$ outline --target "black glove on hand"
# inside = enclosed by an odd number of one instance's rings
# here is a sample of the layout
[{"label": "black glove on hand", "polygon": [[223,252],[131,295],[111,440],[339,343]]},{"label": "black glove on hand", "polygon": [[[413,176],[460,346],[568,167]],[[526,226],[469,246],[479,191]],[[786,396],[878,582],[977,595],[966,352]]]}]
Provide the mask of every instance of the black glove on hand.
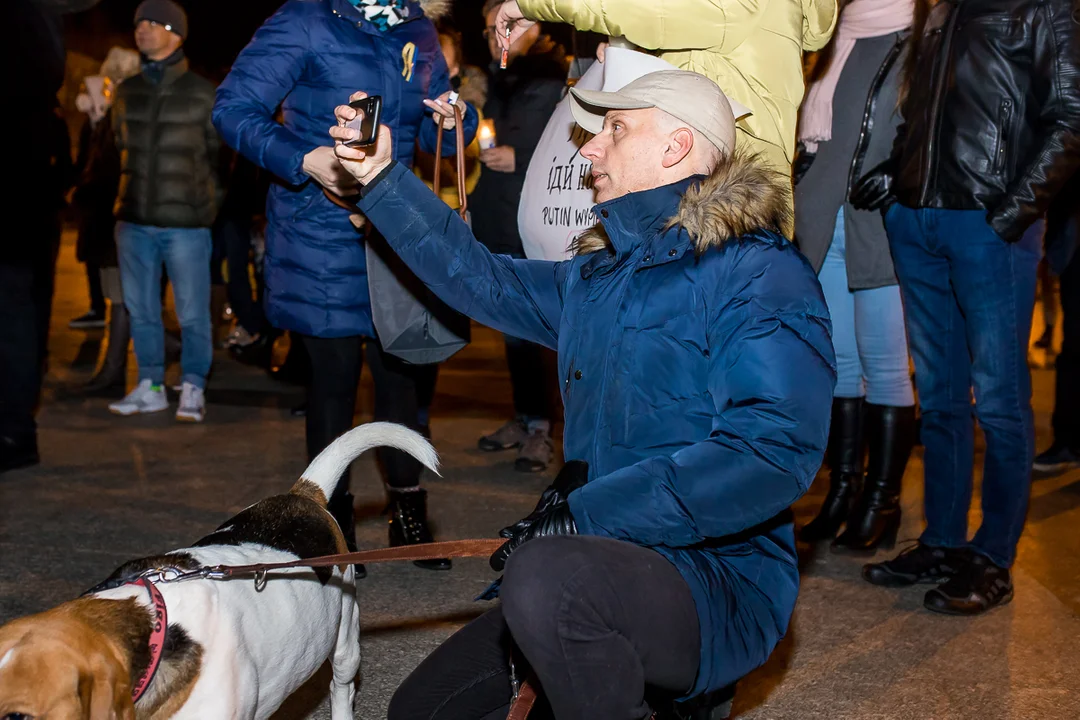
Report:
[{"label": "black glove on hand", "polygon": [[792,179],[794,185],[798,185],[816,158],[816,153],[808,152],[802,144],[800,144],[798,153],[795,160],[792,165]]},{"label": "black glove on hand", "polygon": [[565,503],[570,493],[586,484],[588,477],[588,463],[578,460],[566,462],[552,484],[544,490],[539,501],[531,514],[513,524],[502,529],[498,535],[508,539],[521,532],[527,527],[533,523],[542,515],[557,504]]},{"label": "black glove on hand", "polygon": [[501,572],[505,566],[506,561],[510,554],[524,543],[537,538],[559,535],[577,535],[576,523],[568,505],[565,501],[555,505],[537,516],[533,522],[511,536],[489,559],[490,566],[497,572]]},{"label": "black glove on hand", "polygon": [[868,211],[885,209],[896,200],[892,195],[893,173],[893,164],[890,159],[876,166],[857,181],[851,191],[849,200],[855,209]]}]

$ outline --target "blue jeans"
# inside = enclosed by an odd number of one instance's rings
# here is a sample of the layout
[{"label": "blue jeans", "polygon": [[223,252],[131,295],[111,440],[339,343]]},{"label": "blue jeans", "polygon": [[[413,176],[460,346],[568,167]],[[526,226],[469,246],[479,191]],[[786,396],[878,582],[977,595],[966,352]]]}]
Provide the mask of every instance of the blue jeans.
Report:
[{"label": "blue jeans", "polygon": [[915,404],[909,370],[908,351],[900,289],[897,285],[854,291],[849,289],[846,264],[844,215],[842,206],[837,215],[832,243],[819,273],[819,277],[833,323],[833,340],[838,376],[834,397],[849,398],[865,396],[868,402],[879,405],[909,407]]},{"label": "blue jeans", "polygon": [[153,384],[163,384],[165,377],[164,327],[162,321],[161,292],[162,264],[166,269],[173,288],[176,310],[182,333],[181,380],[203,389],[212,363],[212,338],[210,308],[210,262],[212,243],[210,230],[206,228],[165,228],[120,222],[115,227],[125,305],[130,313],[132,337],[141,380],[149,379]]},{"label": "blue jeans", "polygon": [[[922,414],[921,436],[924,445],[926,529],[920,540],[927,545],[952,548],[969,547],[1003,568],[1012,565],[1027,512],[1034,447],[1034,426],[1027,352],[1035,298],[1037,264],[1040,258],[1041,222],[1014,244],[1004,242],[985,221],[986,212],[930,209],[913,210],[895,203],[885,218],[903,298]],[[987,437],[982,490],[983,521],[973,540],[968,543],[968,515],[973,485],[974,443],[972,388],[974,392],[974,414]]]}]

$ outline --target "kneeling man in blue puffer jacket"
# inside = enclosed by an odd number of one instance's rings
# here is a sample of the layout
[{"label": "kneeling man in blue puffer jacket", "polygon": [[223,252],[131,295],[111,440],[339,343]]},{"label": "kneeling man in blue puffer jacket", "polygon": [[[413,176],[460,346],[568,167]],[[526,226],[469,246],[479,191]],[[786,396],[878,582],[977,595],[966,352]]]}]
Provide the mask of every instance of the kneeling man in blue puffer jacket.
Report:
[{"label": "kneeling man in blue puffer jacket", "polygon": [[531,515],[503,532],[508,541],[491,559],[496,570],[507,564],[501,604],[448,639],[407,679],[390,705],[389,718],[503,718],[512,696],[506,641],[512,637],[520,673],[526,665],[539,681],[544,701],[558,720],[639,720],[673,702],[708,697],[764,663],[789,626],[799,585],[790,505],[807,490],[823,458],[835,377],[830,321],[817,277],[798,251],[780,236],[790,183],[755,160],[734,153],[734,120],[728,100],[712,80],[688,71],[663,71],[644,76],[615,93],[572,90],[574,118],[594,136],[580,151],[593,165],[599,224],[576,241],[576,257],[564,262],[521,260],[489,253],[460,218],[405,167],[392,161],[390,131],[383,127],[374,149],[350,149],[339,142],[354,137],[344,124],[356,111],[341,105],[332,134],[340,162],[364,186],[357,206],[422,280],[450,306],[493,328],[558,350],[565,412],[565,456],[570,461]]}]

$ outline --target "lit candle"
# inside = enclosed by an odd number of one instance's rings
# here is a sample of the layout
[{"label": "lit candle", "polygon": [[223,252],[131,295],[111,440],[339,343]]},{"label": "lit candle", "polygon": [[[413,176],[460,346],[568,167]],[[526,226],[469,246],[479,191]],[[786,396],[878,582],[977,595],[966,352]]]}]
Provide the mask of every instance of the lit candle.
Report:
[{"label": "lit candle", "polygon": [[496,139],[493,119],[485,119],[479,122],[477,133],[478,143],[481,150],[487,150],[496,147]]}]

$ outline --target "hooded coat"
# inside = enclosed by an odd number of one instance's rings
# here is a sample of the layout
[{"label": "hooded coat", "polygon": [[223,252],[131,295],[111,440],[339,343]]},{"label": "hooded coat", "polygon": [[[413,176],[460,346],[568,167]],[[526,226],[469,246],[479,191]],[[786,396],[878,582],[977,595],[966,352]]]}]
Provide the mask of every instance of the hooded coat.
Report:
[{"label": "hooded coat", "polygon": [[[219,89],[213,114],[214,122],[227,144],[278,177],[267,198],[265,277],[267,318],[276,327],[318,337],[374,336],[368,289],[364,240],[348,219],[349,213],[326,198],[321,187],[303,171],[303,157],[317,147],[334,145],[327,131],[336,121],[333,110],[358,89],[383,98],[381,122],[393,130],[395,160],[410,165],[417,140],[425,151],[434,153],[437,129],[422,101],[450,90],[449,74],[431,18],[448,11],[446,0],[408,0],[405,20],[382,32],[346,0],[289,0],[259,29],[239,56]],[[476,133],[477,112],[468,108],[464,125],[467,145]],[[452,155],[456,148],[452,131],[444,139],[444,155]],[[280,124],[274,116],[280,105],[282,117]]]},{"label": "hooded coat", "polygon": [[589,482],[568,497],[579,533],[608,537],[655,549],[678,569],[693,593],[701,627],[701,662],[690,697],[728,685],[763,663],[787,630],[798,592],[798,569],[790,505],[808,489],[824,456],[835,375],[830,322],[820,285],[805,258],[778,233],[787,213],[786,179],[738,156],[709,175],[630,194],[595,207],[601,224],[578,241],[576,257],[564,262],[521,260],[493,254],[475,240],[468,227],[403,167],[393,164],[365,189],[359,207],[421,280],[454,309],[505,333],[557,349],[565,410],[564,457],[588,462]]}]

